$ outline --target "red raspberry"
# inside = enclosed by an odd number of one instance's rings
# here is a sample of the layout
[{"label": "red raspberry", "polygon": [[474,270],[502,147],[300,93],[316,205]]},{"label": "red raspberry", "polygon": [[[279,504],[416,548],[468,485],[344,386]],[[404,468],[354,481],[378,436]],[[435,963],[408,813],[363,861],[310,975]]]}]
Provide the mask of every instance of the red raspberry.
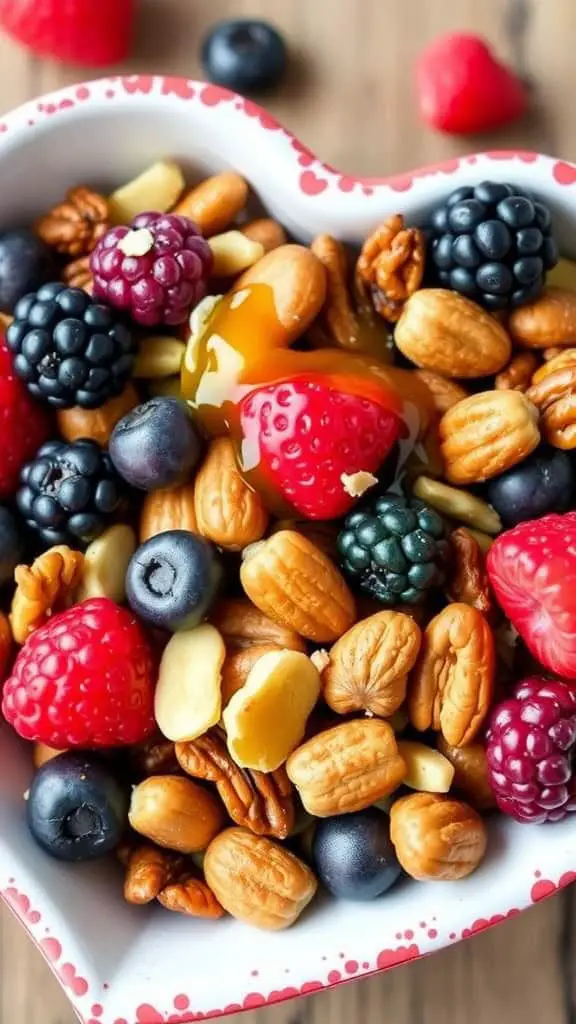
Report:
[{"label": "red raspberry", "polygon": [[554,822],[564,818],[567,813],[576,811],[576,792],[573,785],[576,774],[576,694],[566,683],[534,677],[522,681],[516,686],[513,697],[498,705],[493,711],[486,736],[486,750],[490,783],[501,811],[521,822],[530,823]]},{"label": "red raspberry", "polygon": [[51,431],[50,419],[45,409],[33,399],[22,380],[13,373],[12,356],[3,339],[0,339],[0,436],[2,440],[0,444],[0,499],[9,499],[16,493],[20,470],[33,456],[41,445],[50,437]]},{"label": "red raspberry", "polygon": [[[153,213],[144,213],[134,218],[130,227],[121,226],[110,229],[100,240],[92,254],[90,264],[94,280],[94,297],[101,299],[117,309],[127,311],[135,322],[148,326],[160,324],[177,325],[184,322],[192,309],[204,298],[212,265],[212,254],[208,244],[191,221],[184,216]],[[128,248],[128,242],[122,242],[130,232],[146,229],[151,235],[150,248],[141,255],[126,255],[122,248]]]},{"label": "red raspberry", "polygon": [[2,710],[5,718],[22,738],[42,742],[59,749],[112,747],[139,743],[156,728],[153,713],[153,657],[145,634],[132,615],[107,598],[96,598],[77,605],[53,617],[47,624],[33,632],[16,658],[12,673],[5,683]]}]

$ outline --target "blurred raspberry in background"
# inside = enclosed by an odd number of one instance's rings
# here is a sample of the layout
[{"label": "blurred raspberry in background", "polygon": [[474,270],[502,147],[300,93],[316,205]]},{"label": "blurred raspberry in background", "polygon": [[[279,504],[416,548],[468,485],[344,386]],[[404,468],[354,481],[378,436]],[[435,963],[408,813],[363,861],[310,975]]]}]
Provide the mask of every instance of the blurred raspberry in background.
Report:
[{"label": "blurred raspberry in background", "polygon": [[135,0],[0,0],[0,25],[15,39],[32,50],[35,54],[78,65],[107,66],[124,60],[129,54],[135,17]]}]

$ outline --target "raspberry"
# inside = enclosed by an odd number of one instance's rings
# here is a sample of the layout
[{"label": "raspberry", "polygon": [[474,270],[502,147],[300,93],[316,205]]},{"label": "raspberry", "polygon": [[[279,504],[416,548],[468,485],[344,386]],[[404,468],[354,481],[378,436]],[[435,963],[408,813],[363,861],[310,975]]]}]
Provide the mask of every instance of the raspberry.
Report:
[{"label": "raspberry", "polygon": [[[192,309],[205,297],[212,261],[211,248],[191,221],[186,217],[172,214],[144,213],[134,218],[130,227],[122,226],[111,228],[101,239],[92,254],[90,264],[94,280],[94,297],[103,299],[117,309],[127,311],[135,322],[148,326],[160,324],[177,325],[184,322]],[[125,236],[145,228],[151,235],[150,247],[140,255],[128,255],[122,250],[130,248]]]},{"label": "raspberry", "polygon": [[47,440],[51,433],[49,417],[43,408],[39,406],[29,394],[24,383],[14,374],[12,356],[4,342],[0,338],[0,455],[0,499],[12,498],[17,488],[21,468],[32,457],[43,442]]},{"label": "raspberry", "polygon": [[106,598],[96,598],[77,605],[55,616],[45,625],[32,633],[17,657],[11,675],[5,683],[2,710],[5,718],[20,736],[58,748],[97,748],[130,745],[144,740],[154,729],[153,702],[153,656],[144,632],[130,613]]},{"label": "raspberry", "polygon": [[516,686],[513,697],[494,708],[486,736],[486,751],[490,783],[501,811],[521,822],[530,823],[554,822],[563,819],[567,813],[576,811],[576,793],[574,786],[576,771],[576,693],[567,683],[534,677],[523,680]]}]

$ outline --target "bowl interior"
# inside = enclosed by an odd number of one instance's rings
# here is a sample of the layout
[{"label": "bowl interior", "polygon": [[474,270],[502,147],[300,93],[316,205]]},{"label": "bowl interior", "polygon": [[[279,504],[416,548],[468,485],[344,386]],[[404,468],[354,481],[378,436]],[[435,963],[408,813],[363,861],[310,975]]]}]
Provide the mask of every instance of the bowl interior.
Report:
[{"label": "bowl interior", "polygon": [[[190,1013],[223,1012],[285,998],[393,965],[437,949],[522,908],[571,879],[576,841],[576,823],[568,820],[550,829],[515,825],[497,817],[490,823],[490,852],[479,872],[463,882],[436,884],[401,883],[388,897],[365,905],[320,899],[293,930],[279,934],[262,934],[229,919],[214,924],[171,915],[159,908],[133,909],[121,901],[122,875],[115,862],[69,867],[48,859],[31,842],[25,825],[23,797],[31,778],[30,751],[5,727],[0,727],[0,891],[28,928],[86,1020],[92,1003],[105,1006],[105,1024],[189,1019]],[[341,177],[310,156],[304,165],[298,145],[279,126],[269,128],[234,97],[210,104],[200,101],[199,87],[190,95],[166,94],[164,80],[156,79],[146,93],[123,91],[116,80],[94,85],[82,104],[72,89],[56,97],[57,110],[49,116],[34,103],[10,116],[0,142],[0,226],[27,223],[61,198],[67,188],[82,182],[109,190],[161,157],[171,156],[182,163],[193,180],[231,165],[247,176],[267,208],[301,238],[326,230],[343,238],[359,240],[386,215],[401,210],[409,220],[421,219],[426,206],[460,184],[488,177],[519,182],[545,195],[566,224],[565,239],[576,221],[576,192],[555,182],[552,160],[478,157],[418,176],[408,188],[382,182],[341,189]],[[314,196],[302,188],[302,176],[308,169],[327,185]],[[67,96],[75,99],[69,107],[57,108]]]}]

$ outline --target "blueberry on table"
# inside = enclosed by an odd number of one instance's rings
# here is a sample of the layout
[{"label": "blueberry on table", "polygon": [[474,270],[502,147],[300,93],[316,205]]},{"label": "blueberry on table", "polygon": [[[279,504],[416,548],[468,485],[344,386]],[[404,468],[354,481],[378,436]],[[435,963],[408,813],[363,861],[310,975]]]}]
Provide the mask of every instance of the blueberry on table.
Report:
[{"label": "blueberry on table", "polygon": [[487,486],[487,498],[500,516],[504,525],[508,528],[526,520],[536,519],[551,513],[561,513],[567,511],[573,506],[576,495],[576,477],[573,464],[568,454],[558,449],[540,448],[523,461],[489,482]]},{"label": "blueberry on table", "polygon": [[174,486],[185,481],[199,460],[201,452],[201,442],[185,403],[178,399],[161,397],[152,399],[134,409],[119,421],[110,437],[109,450],[112,461],[118,473],[131,485],[142,490],[160,489]]},{"label": "blueberry on table", "polygon": [[154,536],[139,547],[129,563],[126,578],[126,594],[129,605],[139,618],[159,628],[175,631],[192,628],[200,623],[206,615],[216,596],[223,576],[222,564],[214,547],[207,541],[186,530],[172,530]]},{"label": "blueberry on table", "polygon": [[82,861],[95,859],[111,851],[119,842],[127,826],[129,801],[127,792],[104,761],[92,754],[65,752],[48,761],[37,771],[30,788],[26,809],[28,826],[33,837],[44,850],[55,858],[66,861]]},{"label": "blueberry on table", "polygon": [[15,567],[19,563],[22,552],[23,546],[19,530],[15,518],[7,508],[0,506],[0,587],[12,581]]},{"label": "blueberry on table", "polygon": [[279,83],[284,74],[287,62],[287,50],[283,38],[272,25],[264,21],[248,19],[234,19],[217,23],[204,39],[202,46],[202,61],[207,75],[211,81],[239,92],[253,92],[269,90]]},{"label": "blueberry on table", "polygon": [[374,899],[386,892],[396,883],[402,873],[389,834],[389,821],[387,815],[373,807],[362,811],[319,820],[316,825],[312,846],[312,858],[315,869],[322,883],[336,897],[357,901],[366,901]]},{"label": "blueberry on table", "polygon": [[0,309],[6,312],[12,313],[17,302],[26,294],[33,291],[51,279],[59,275],[54,255],[47,245],[31,231],[27,229],[19,229],[0,233]]}]

